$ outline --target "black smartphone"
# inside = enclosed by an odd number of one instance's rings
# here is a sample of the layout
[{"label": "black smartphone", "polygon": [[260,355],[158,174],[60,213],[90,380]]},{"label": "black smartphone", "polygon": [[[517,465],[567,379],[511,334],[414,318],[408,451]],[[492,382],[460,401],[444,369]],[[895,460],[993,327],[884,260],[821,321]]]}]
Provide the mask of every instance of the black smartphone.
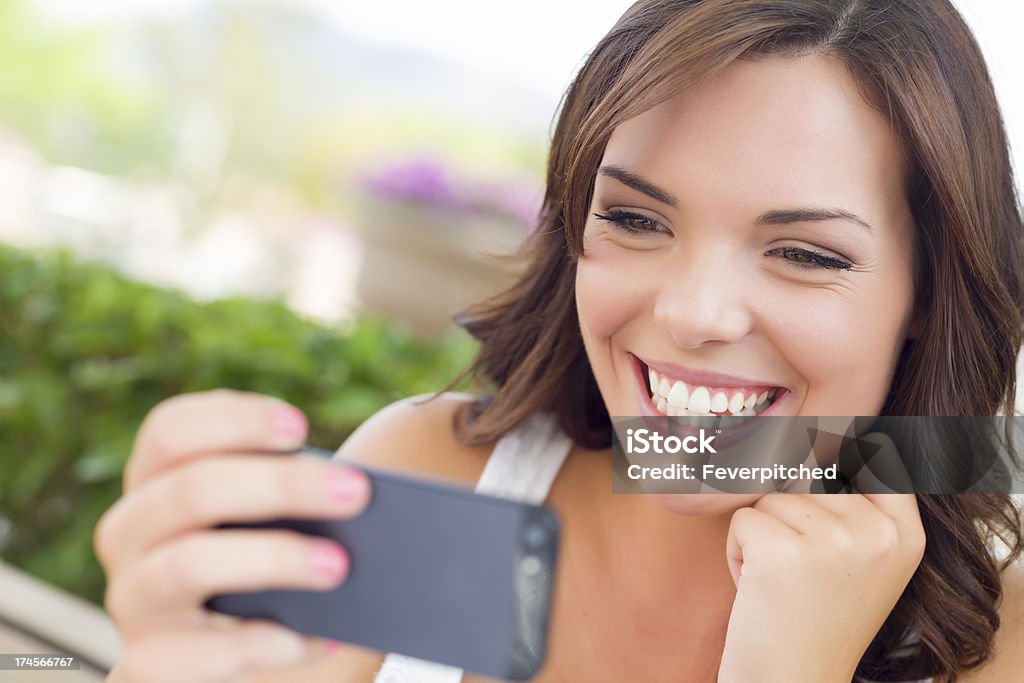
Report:
[{"label": "black smartphone", "polygon": [[[351,564],[346,581],[332,591],[280,590],[215,595],[207,601],[207,608],[240,617],[273,619],[299,632],[436,662],[491,677],[520,681],[533,677],[544,661],[560,533],[558,517],[549,508],[476,493],[471,490],[358,466],[371,478],[372,498],[363,514],[348,520],[278,520],[245,524],[224,524],[221,528],[283,528],[336,540],[349,552]],[[332,458],[331,452],[304,448],[301,452]]]}]

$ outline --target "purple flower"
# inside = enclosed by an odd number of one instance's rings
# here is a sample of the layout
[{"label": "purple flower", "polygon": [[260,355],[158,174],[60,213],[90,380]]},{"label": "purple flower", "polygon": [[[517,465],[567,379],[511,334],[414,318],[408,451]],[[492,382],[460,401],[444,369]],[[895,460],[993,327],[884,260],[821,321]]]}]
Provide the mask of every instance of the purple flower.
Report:
[{"label": "purple flower", "polygon": [[435,209],[471,216],[477,215],[509,218],[527,232],[534,230],[542,190],[538,184],[515,181],[498,182],[494,181],[467,182],[453,178],[441,162],[425,159],[420,159],[389,166],[364,177],[364,185],[369,192],[388,201],[411,202]]},{"label": "purple flower", "polygon": [[365,184],[370,191],[385,198],[403,201],[412,201],[444,207],[457,207],[459,203],[455,190],[443,167],[437,163],[427,160],[416,160],[387,168],[366,177]]}]

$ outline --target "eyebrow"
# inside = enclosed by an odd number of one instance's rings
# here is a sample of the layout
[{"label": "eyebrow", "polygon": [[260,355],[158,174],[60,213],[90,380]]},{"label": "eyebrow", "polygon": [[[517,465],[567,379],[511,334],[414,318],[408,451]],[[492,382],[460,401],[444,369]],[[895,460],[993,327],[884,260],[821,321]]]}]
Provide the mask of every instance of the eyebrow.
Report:
[{"label": "eyebrow", "polygon": [[799,209],[777,210],[769,211],[758,217],[756,223],[762,225],[780,225],[798,222],[822,221],[836,219],[846,220],[861,226],[870,231],[874,230],[871,225],[855,214],[841,209],[807,208],[797,208]]},{"label": "eyebrow", "polygon": [[662,203],[678,209],[678,200],[671,194],[640,176],[619,166],[613,165],[602,165],[599,169],[600,174],[616,179],[628,186]]},{"label": "eyebrow", "polygon": [[[791,223],[821,221],[837,219],[846,220],[861,226],[871,231],[872,227],[868,222],[851,212],[841,209],[833,209],[813,207],[773,210],[763,213],[754,222],[760,225],[782,225]],[[599,174],[613,178],[655,200],[677,209],[680,203],[675,196],[635,173],[615,165],[602,165],[599,169]]]}]

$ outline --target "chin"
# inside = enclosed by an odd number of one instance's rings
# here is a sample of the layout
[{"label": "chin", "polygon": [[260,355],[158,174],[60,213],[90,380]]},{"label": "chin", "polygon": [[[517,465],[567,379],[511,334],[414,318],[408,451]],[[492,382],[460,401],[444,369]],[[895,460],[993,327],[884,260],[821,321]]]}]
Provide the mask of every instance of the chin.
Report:
[{"label": "chin", "polygon": [[673,513],[688,516],[715,516],[730,515],[740,508],[751,506],[765,494],[763,493],[741,494],[694,493],[692,494],[644,494],[654,496],[659,504]]}]

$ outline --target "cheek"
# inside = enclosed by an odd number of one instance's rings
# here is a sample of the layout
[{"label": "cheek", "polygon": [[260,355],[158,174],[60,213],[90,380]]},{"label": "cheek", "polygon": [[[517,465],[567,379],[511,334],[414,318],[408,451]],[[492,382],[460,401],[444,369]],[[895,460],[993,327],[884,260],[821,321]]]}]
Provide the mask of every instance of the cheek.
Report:
[{"label": "cheek", "polygon": [[881,409],[889,389],[899,351],[903,343],[909,299],[897,293],[900,289],[879,290],[845,296],[833,291],[813,290],[806,293],[800,302],[791,300],[789,306],[779,307],[772,323],[779,344],[797,372],[806,383],[806,393],[799,412],[806,415],[876,415]]},{"label": "cheek", "polygon": [[652,301],[649,286],[645,285],[635,276],[639,272],[644,272],[641,263],[630,263],[630,255],[616,252],[612,245],[592,245],[588,243],[586,255],[578,260],[576,278],[576,300],[581,332],[588,343],[599,341],[611,336],[631,319],[641,313],[646,302]]}]

